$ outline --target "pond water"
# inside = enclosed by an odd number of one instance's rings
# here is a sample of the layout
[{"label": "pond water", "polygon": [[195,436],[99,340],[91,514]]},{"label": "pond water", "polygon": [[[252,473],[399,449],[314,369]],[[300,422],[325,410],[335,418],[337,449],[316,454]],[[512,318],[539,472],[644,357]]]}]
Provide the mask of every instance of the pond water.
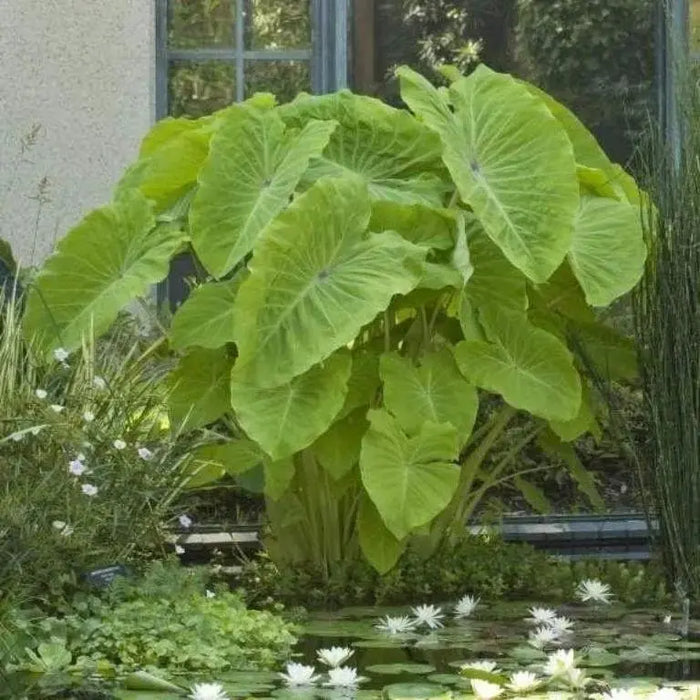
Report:
[{"label": "pond water", "polygon": [[[458,673],[463,664],[480,660],[493,660],[505,675],[520,670],[538,670],[555,647],[540,650],[528,643],[528,634],[534,626],[525,620],[530,604],[519,602],[480,606],[472,617],[458,621],[446,620],[445,628],[392,636],[375,628],[379,616],[411,614],[409,608],[350,608],[331,613],[315,613],[305,626],[305,632],[295,649],[295,661],[316,666],[319,673],[323,670],[316,658],[316,650],[333,646],[351,647],[355,652],[347,664],[356,668],[366,679],[355,694],[358,700],[371,700],[383,696],[390,699],[471,696],[470,682]],[[676,629],[678,621],[665,622],[662,612],[651,610],[629,610],[615,605],[598,608],[571,605],[557,607],[557,613],[574,620],[574,632],[563,645],[577,650],[578,665],[599,682],[597,690],[604,690],[607,684],[616,687],[633,687],[640,698],[666,683],[681,688],[700,680],[700,621],[691,621],[689,639],[682,639]],[[276,671],[226,673],[212,678],[194,679],[182,677],[173,680],[185,688],[196,680],[221,682],[231,698],[257,697],[290,700],[347,697],[348,693],[319,686],[301,691],[284,688]],[[117,697],[129,700],[183,697],[174,693],[116,690]]]}]

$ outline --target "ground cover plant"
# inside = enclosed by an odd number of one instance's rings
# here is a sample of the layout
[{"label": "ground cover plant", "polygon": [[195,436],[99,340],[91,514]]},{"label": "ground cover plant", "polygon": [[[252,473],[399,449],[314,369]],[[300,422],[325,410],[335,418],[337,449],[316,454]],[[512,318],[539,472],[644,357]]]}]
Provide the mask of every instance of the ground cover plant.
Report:
[{"label": "ground cover plant", "polygon": [[[270,95],[261,95],[200,120],[165,119],[145,138],[139,159],[125,174],[110,205],[92,213],[61,241],[29,292],[24,328],[44,355],[78,346],[89,328],[105,333],[121,308],[166,275],[171,257],[191,247],[203,272],[190,297],[175,313],[169,333],[170,346],[180,359],[170,378],[169,409],[172,426],[181,433],[208,428],[214,442],[198,452],[189,468],[193,484],[207,483],[225,473],[263,480],[271,531],[267,549],[278,564],[312,561],[327,573],[362,553],[379,571],[389,571],[410,541],[427,555],[460,533],[487,490],[508,478],[531,497],[537,492],[517,464],[518,451],[535,441],[568,455],[566,442],[597,428],[602,413],[578,357],[580,348],[605,373],[615,379],[634,374],[634,354],[628,341],[597,321],[596,312],[632,288],[641,274],[646,253],[639,226],[639,193],[631,177],[611,163],[571,112],[535,88],[481,66],[467,77],[453,75],[450,89],[438,89],[407,67],[398,72],[409,113],[348,92],[316,97],[304,95],[278,108]],[[522,438],[491,464],[486,459],[514,421],[523,421]],[[593,490],[590,478],[574,458],[569,467],[583,490]]]}]

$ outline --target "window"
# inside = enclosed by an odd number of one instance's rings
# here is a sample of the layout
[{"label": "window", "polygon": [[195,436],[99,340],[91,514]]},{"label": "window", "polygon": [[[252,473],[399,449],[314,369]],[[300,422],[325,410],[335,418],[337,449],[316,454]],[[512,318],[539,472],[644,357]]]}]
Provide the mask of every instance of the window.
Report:
[{"label": "window", "polygon": [[274,92],[280,101],[287,101],[300,91],[329,92],[345,85],[347,0],[156,0],[157,24],[157,117],[168,115],[198,117],[245,98],[258,91]]}]

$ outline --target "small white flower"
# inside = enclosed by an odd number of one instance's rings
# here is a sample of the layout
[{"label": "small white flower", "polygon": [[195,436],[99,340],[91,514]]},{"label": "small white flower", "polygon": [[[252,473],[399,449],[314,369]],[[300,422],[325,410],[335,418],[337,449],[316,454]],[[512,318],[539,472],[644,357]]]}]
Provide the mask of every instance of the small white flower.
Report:
[{"label": "small white flower", "polygon": [[540,682],[534,673],[527,671],[519,671],[512,674],[509,681],[508,688],[515,693],[526,693],[532,691],[540,685]]},{"label": "small white flower", "polygon": [[212,591],[206,588],[205,593],[206,598],[211,599],[212,599],[216,597],[216,594]]},{"label": "small white flower", "polygon": [[38,387],[35,391],[35,395],[41,400],[43,400],[47,398],[47,391],[43,389],[39,388]]},{"label": "small white flower", "polygon": [[320,679],[320,675],[316,675],[314,667],[293,662],[286,664],[286,673],[279,673],[280,676],[288,686],[301,686],[312,685]]},{"label": "small white flower", "polygon": [[573,649],[567,650],[558,650],[554,653],[550,654],[544,667],[544,673],[549,676],[556,678],[566,677],[569,671],[576,668],[574,653]]},{"label": "small white flower", "polygon": [[85,410],[83,414],[83,420],[87,423],[93,422],[95,419],[95,415],[92,411],[88,410]]},{"label": "small white flower", "polygon": [[31,434],[35,436],[39,435],[44,426],[40,425],[38,426],[34,426],[29,429]]},{"label": "small white flower", "polygon": [[672,617],[669,613],[669,615],[665,615],[663,619],[663,624],[668,625],[670,625],[672,621]]},{"label": "small white flower", "polygon": [[148,461],[152,459],[153,455],[152,451],[145,447],[140,447],[137,451],[138,456],[144,461]]},{"label": "small white flower", "polygon": [[462,670],[467,669],[471,669],[493,674],[500,673],[496,663],[492,661],[488,660],[480,660],[478,661],[472,662],[464,664],[460,667]]},{"label": "small white flower", "polygon": [[353,688],[366,679],[364,677],[358,676],[356,668],[343,666],[342,667],[332,668],[328,670],[328,682],[323,685],[335,687]]},{"label": "small white flower", "polygon": [[69,536],[74,533],[74,528],[69,525],[63,521],[57,520],[52,522],[52,527],[57,530],[61,535],[65,536]]},{"label": "small white flower", "polygon": [[226,693],[222,685],[218,683],[198,683],[191,687],[191,694],[187,696],[190,700],[229,700],[229,697]]},{"label": "small white flower", "polygon": [[185,549],[181,546],[182,545],[176,544],[174,550],[175,548],[175,552],[177,555],[181,555],[185,553]]},{"label": "small white flower", "polygon": [[674,688],[668,687],[663,687],[658,689],[648,696],[649,700],[681,700],[682,694]]},{"label": "small white flower", "polygon": [[334,668],[341,666],[344,663],[352,656],[354,652],[352,649],[345,647],[333,647],[329,648],[325,648],[317,651],[318,660],[325,665]]},{"label": "small white flower", "polygon": [[105,380],[101,377],[96,375],[93,379],[93,386],[99,390],[103,390],[106,388],[106,384]]},{"label": "small white flower", "polygon": [[70,474],[80,477],[85,472],[87,468],[80,459],[74,459],[69,462],[68,470]]},{"label": "small white flower", "polygon": [[86,495],[91,497],[97,495],[98,491],[97,487],[91,484],[83,484],[81,487],[81,491]]},{"label": "small white flower", "polygon": [[533,607],[529,609],[530,617],[526,619],[529,622],[538,625],[549,625],[557,616],[555,610],[549,608],[539,607]]},{"label": "small white flower", "polygon": [[53,351],[53,355],[56,361],[64,363],[69,357],[69,353],[63,348],[58,348]]},{"label": "small white flower", "polygon": [[529,632],[528,639],[529,644],[536,648],[541,649],[548,645],[556,644],[559,636],[557,632],[552,628],[547,626],[539,627],[533,632]]},{"label": "small white flower", "polygon": [[556,633],[557,636],[565,636],[573,631],[574,622],[570,619],[565,617],[557,617],[549,623],[549,628]]},{"label": "small white flower", "polygon": [[613,688],[609,692],[602,694],[602,700],[634,700],[635,696],[631,690],[622,688]]},{"label": "small white flower", "polygon": [[53,412],[57,413],[61,413],[64,409],[65,407],[61,405],[57,404],[52,404],[50,407]]},{"label": "small white flower", "polygon": [[417,626],[425,625],[430,629],[436,629],[444,627],[441,620],[444,616],[441,611],[440,607],[432,605],[421,605],[412,608],[416,623]]},{"label": "small white flower", "polygon": [[118,450],[122,450],[126,448],[127,445],[125,441],[121,439],[114,439],[113,444],[114,448]]},{"label": "small white flower", "polygon": [[184,514],[183,514],[178,517],[178,520],[180,524],[183,528],[189,528],[193,525],[193,521],[188,515]]},{"label": "small white flower", "polygon": [[612,593],[609,585],[602,582],[596,579],[587,579],[580,582],[576,590],[577,597],[584,602],[588,602],[609,604]]},{"label": "small white flower", "polygon": [[478,700],[491,700],[504,692],[504,690],[500,685],[483,680],[475,679],[470,679],[472,689],[475,695]]},{"label": "small white flower", "polygon": [[456,604],[454,612],[456,618],[462,618],[470,616],[478,606],[480,599],[469,595],[465,595]]},{"label": "small white flower", "polygon": [[390,634],[398,634],[407,633],[413,630],[416,624],[415,620],[406,616],[395,617],[385,616],[374,626],[378,629],[387,632]]}]

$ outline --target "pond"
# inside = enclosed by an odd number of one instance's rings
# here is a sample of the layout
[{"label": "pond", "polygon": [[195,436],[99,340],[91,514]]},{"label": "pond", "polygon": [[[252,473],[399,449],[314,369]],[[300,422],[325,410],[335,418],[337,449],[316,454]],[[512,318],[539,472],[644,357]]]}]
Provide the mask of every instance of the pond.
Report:
[{"label": "pond", "polygon": [[[286,688],[276,671],[233,672],[206,679],[177,678],[174,683],[187,689],[195,680],[220,682],[231,698],[281,698],[285,700],[305,700],[353,695],[361,700],[383,697],[390,699],[472,696],[470,680],[459,673],[463,665],[482,660],[494,661],[500,674],[507,676],[519,670],[529,670],[541,676],[546,657],[558,647],[535,648],[528,638],[536,626],[526,619],[533,604],[505,602],[491,605],[481,604],[471,617],[457,621],[444,617],[445,627],[436,630],[425,629],[392,635],[375,627],[380,617],[410,615],[410,608],[349,608],[334,612],[313,614],[305,626],[305,631],[295,649],[294,661],[314,666],[320,675],[323,669],[317,658],[317,650],[337,646],[351,648],[354,654],[346,664],[356,668],[365,679],[354,693],[324,687],[322,678],[315,687],[299,689]],[[683,690],[700,679],[700,621],[691,621],[689,638],[683,639],[677,631],[679,619],[670,620],[662,611],[645,609],[631,610],[614,604],[604,607],[576,605],[559,606],[556,613],[573,621],[573,633],[562,639],[560,646],[576,649],[577,664],[594,682],[586,693],[605,692],[607,686],[633,688],[636,696],[649,695],[660,686],[671,685]],[[126,700],[149,700],[183,697],[173,692],[148,692],[144,690],[115,690],[116,697]]]}]

